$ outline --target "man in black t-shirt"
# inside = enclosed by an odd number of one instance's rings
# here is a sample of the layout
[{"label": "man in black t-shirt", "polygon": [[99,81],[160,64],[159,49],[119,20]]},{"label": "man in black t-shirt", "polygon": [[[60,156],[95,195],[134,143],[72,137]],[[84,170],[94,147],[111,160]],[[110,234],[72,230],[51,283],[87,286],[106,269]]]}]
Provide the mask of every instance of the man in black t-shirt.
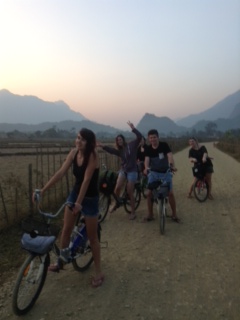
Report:
[{"label": "man in black t-shirt", "polygon": [[[172,172],[167,172],[170,166],[172,171],[176,171],[174,164],[173,154],[169,146],[166,142],[160,142],[159,139],[158,130],[153,129],[148,132],[148,136],[149,144],[145,149],[145,175],[149,170],[148,177],[148,183],[152,183],[152,182],[157,180],[162,179],[169,183],[170,187],[169,194],[169,203],[171,207],[172,211],[172,220],[175,222],[180,222],[180,220],[176,214],[176,204],[175,197],[173,192],[172,179]],[[148,215],[144,219],[144,221],[152,221],[154,218],[153,214],[152,191],[148,190],[147,200],[148,208]]]}]

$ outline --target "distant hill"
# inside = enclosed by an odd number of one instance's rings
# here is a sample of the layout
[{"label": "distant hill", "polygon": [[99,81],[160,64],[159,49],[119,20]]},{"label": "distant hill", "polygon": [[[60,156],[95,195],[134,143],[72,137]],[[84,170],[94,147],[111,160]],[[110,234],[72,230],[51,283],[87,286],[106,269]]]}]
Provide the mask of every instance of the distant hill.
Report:
[{"label": "distant hill", "polygon": [[57,130],[62,130],[71,131],[75,133],[77,133],[81,128],[86,127],[89,129],[93,130],[96,134],[102,133],[111,134],[116,134],[126,132],[124,131],[110,126],[99,124],[98,123],[88,120],[76,121],[68,120],[70,121],[50,122],[46,122],[38,124],[33,125],[23,124],[15,123],[17,124],[12,124],[0,123],[0,132],[10,132],[16,130],[18,131],[27,133],[39,131],[44,131],[49,129],[54,128]]},{"label": "distant hill", "polygon": [[238,103],[233,110],[229,117],[231,119],[233,119],[240,116],[240,103]]},{"label": "distant hill", "polygon": [[[218,131],[225,132],[232,129],[239,129],[240,127],[240,115],[237,117],[235,117],[231,119],[218,119],[214,121],[210,121],[217,125],[216,130]],[[198,122],[194,126],[189,129],[190,131],[194,129],[194,130],[199,131],[205,131],[206,124],[210,122],[209,121],[203,120]]]},{"label": "distant hill", "polygon": [[[114,136],[119,133],[123,133],[127,137],[131,137],[131,132],[115,128],[110,126],[97,123],[85,118],[82,114],[71,110],[69,106],[62,101],[54,102],[47,102],[32,96],[21,96],[10,93],[8,90],[0,90],[0,132],[4,133],[11,132],[16,130],[20,132],[29,133],[39,131],[45,131],[52,128],[60,130],[64,130],[76,133],[81,127],[87,127],[93,130],[98,136],[107,137]],[[136,128],[145,136],[150,129],[157,129],[161,136],[180,136],[193,130],[200,131],[205,131],[206,124],[210,121],[216,123],[218,131],[224,132],[231,129],[236,129],[240,128],[240,90],[222,100],[206,111],[182,119],[175,122],[167,117],[158,117],[153,114],[145,113]]]},{"label": "distant hill", "polygon": [[77,121],[86,120],[86,119],[82,114],[78,112],[72,111],[66,103],[62,101],[52,102],[47,102],[40,99],[34,96],[22,96],[13,94],[7,90],[3,89],[5,90],[0,90],[0,107],[1,123],[7,123],[11,124],[15,123],[30,124],[38,124],[42,122],[57,122],[67,120],[73,120]]},{"label": "distant hill", "polygon": [[147,134],[147,132],[151,129],[157,129],[159,133],[159,134],[164,135],[171,133],[176,134],[180,134],[186,131],[186,128],[177,125],[174,121],[167,117],[158,117],[153,114],[146,113],[140,121],[138,125],[136,126],[139,131],[145,135]]},{"label": "distant hill", "polygon": [[186,117],[176,121],[176,124],[180,126],[191,127],[192,127],[198,122],[203,120],[208,121],[214,121],[218,119],[229,119],[234,110],[234,109],[240,102],[240,90],[238,90],[238,91],[228,96],[210,108],[200,113],[190,115]]}]

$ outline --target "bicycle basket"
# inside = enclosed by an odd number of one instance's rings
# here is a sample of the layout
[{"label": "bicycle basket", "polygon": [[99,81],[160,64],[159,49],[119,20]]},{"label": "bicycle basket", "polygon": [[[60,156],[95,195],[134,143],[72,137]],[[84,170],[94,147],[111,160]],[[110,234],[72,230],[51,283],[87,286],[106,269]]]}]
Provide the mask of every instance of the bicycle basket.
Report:
[{"label": "bicycle basket", "polygon": [[99,191],[107,195],[111,194],[114,190],[116,184],[117,178],[117,173],[110,170],[106,170],[106,171],[101,172],[99,178]]},{"label": "bicycle basket", "polygon": [[60,229],[60,227],[54,224],[49,225],[44,221],[36,218],[36,217],[29,216],[23,220],[22,221],[21,225],[22,229],[25,233],[30,233],[28,234],[34,233],[38,235],[45,236],[49,235],[53,235],[56,237],[58,236]]},{"label": "bicycle basket", "polygon": [[195,166],[192,169],[194,177],[198,178],[202,178],[204,177],[206,172],[205,173],[205,168],[203,164],[199,164]]}]

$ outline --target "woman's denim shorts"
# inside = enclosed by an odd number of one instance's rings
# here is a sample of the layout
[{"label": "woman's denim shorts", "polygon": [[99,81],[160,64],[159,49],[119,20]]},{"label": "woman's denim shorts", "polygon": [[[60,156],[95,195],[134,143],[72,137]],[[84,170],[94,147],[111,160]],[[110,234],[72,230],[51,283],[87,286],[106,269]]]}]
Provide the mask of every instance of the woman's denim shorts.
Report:
[{"label": "woman's denim shorts", "polygon": [[[85,197],[82,202],[82,208],[81,210],[83,215],[87,217],[97,217],[99,213],[99,196],[95,196],[97,197]],[[74,189],[69,195],[66,202],[75,203],[78,196],[78,195]]]},{"label": "woman's denim shorts", "polygon": [[138,173],[137,171],[129,172],[125,172],[122,170],[119,171],[119,176],[124,176],[127,180],[128,181],[135,183],[137,181],[138,177]]}]

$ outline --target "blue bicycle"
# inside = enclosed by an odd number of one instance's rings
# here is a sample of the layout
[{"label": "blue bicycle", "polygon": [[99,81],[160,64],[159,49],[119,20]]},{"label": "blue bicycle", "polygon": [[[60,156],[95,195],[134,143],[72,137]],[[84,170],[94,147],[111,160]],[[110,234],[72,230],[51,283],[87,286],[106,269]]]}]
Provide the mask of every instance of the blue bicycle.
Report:
[{"label": "blue bicycle", "polygon": [[[35,190],[35,197],[37,204],[38,211],[42,219],[32,219],[32,217],[26,219],[21,223],[24,231],[21,241],[22,248],[29,254],[20,268],[13,291],[12,300],[12,307],[15,314],[20,315],[26,314],[34,305],[40,294],[45,282],[50,262],[50,252],[53,252],[57,257],[61,259],[61,255],[64,254],[64,261],[72,264],[75,270],[82,272],[89,268],[93,261],[92,253],[89,241],[87,235],[85,221],[80,212],[79,212],[71,237],[69,248],[65,249],[64,253],[59,248],[56,243],[56,241],[60,228],[51,223],[63,210],[66,205],[73,205],[66,202],[59,209],[55,214],[43,212],[40,208],[39,204],[40,200],[40,196],[39,190]],[[101,227],[98,223],[98,237],[100,242],[101,231]]]}]

